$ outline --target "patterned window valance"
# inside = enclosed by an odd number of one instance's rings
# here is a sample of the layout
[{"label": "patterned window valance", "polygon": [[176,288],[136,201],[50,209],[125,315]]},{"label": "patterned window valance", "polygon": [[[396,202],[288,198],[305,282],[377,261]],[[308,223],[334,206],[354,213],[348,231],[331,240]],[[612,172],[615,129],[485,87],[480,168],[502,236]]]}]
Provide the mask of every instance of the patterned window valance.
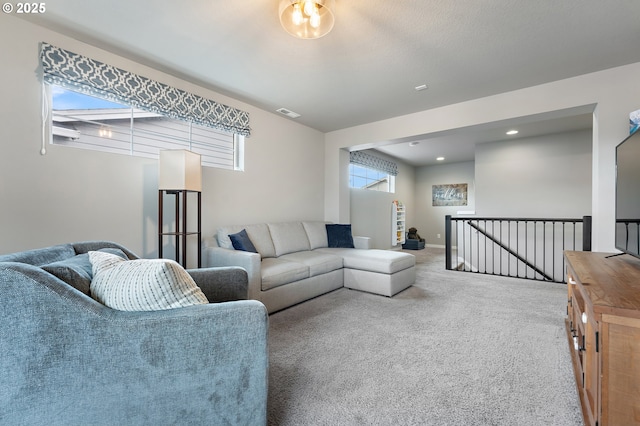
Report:
[{"label": "patterned window valance", "polygon": [[40,56],[45,81],[79,92],[104,98],[113,101],[127,104],[133,107],[206,126],[245,136],[250,136],[249,116],[248,112],[242,111],[167,85],[48,44],[43,42]]},{"label": "patterned window valance", "polygon": [[387,173],[393,176],[397,176],[398,172],[396,163],[376,156],[362,151],[351,151],[350,154],[350,163],[361,165],[366,167]]}]

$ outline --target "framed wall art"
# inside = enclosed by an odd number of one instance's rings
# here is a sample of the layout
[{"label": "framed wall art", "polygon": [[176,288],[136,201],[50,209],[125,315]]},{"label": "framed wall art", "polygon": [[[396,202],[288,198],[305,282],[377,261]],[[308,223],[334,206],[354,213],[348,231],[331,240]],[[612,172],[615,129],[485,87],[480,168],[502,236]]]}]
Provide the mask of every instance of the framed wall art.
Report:
[{"label": "framed wall art", "polygon": [[467,202],[468,184],[464,183],[458,184],[450,184],[432,185],[432,206],[466,206]]}]

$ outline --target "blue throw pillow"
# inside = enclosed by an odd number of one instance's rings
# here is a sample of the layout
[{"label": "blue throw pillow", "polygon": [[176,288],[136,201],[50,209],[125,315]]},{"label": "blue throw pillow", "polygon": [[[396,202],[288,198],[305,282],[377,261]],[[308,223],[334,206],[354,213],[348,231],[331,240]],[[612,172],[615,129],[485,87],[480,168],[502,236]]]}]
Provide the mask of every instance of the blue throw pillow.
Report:
[{"label": "blue throw pillow", "polygon": [[[87,253],[84,253],[62,260],[42,266],[42,269],[50,273],[85,294],[90,296],[90,285],[93,277],[92,266]],[[117,255],[128,261],[128,258],[122,250],[115,248],[102,248],[99,251]]]},{"label": "blue throw pillow", "polygon": [[327,233],[328,241],[328,247],[337,248],[354,248],[352,233],[350,224],[326,224]]},{"label": "blue throw pillow", "polygon": [[251,241],[245,229],[235,234],[230,234],[228,235],[231,240],[233,246],[235,250],[239,250],[244,251],[258,253],[255,247]]}]

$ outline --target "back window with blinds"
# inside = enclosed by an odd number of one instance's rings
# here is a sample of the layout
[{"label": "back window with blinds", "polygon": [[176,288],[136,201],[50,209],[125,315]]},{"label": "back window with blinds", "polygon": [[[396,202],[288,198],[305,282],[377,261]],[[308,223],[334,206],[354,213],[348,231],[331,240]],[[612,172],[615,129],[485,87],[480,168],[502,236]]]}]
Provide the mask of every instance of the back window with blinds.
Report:
[{"label": "back window with blinds", "polygon": [[203,166],[235,170],[243,170],[243,152],[244,136],[239,135],[150,112],[80,93],[51,84],[51,135],[53,144],[130,155],[158,158],[160,150],[175,149],[187,149],[201,155]]}]

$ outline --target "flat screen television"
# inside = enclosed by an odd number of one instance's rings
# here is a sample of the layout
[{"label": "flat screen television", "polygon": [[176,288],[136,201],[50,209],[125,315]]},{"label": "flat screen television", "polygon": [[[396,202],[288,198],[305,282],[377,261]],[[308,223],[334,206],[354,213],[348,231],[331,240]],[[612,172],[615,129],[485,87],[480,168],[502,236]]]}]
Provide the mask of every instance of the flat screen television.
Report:
[{"label": "flat screen television", "polygon": [[640,131],[636,131],[616,146],[616,214],[615,243],[617,250],[640,258],[640,135]]}]

